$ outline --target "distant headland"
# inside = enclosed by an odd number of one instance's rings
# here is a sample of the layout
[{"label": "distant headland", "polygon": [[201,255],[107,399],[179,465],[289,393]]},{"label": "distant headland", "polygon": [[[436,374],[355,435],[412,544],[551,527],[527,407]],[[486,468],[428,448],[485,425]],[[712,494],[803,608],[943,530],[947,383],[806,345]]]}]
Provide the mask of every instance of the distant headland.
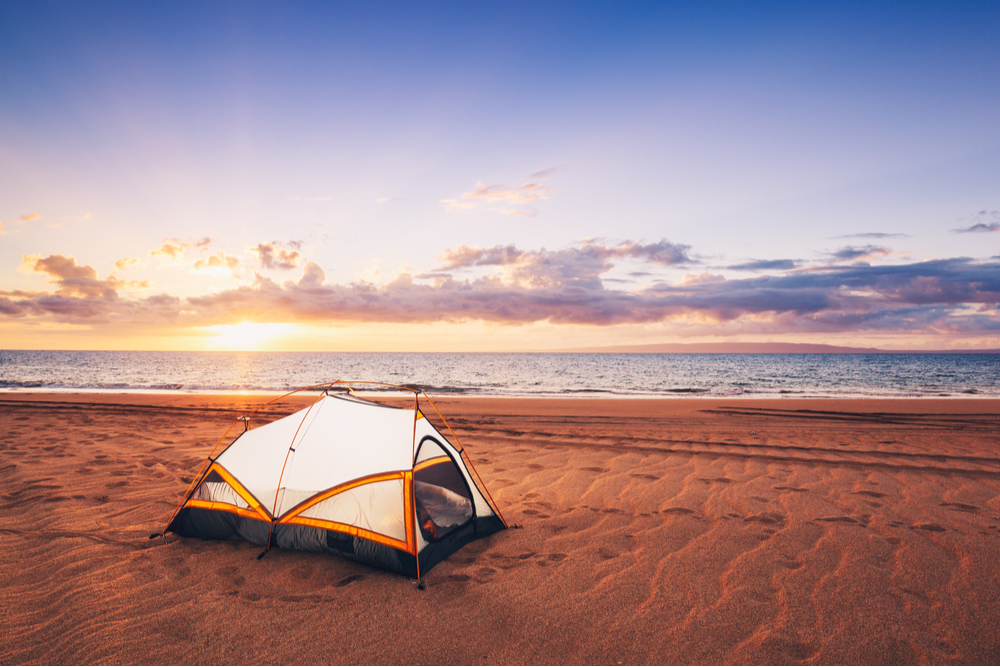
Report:
[{"label": "distant headland", "polygon": [[869,347],[854,347],[819,344],[778,343],[721,343],[664,344],[593,346],[546,350],[550,352],[583,353],[650,353],[737,354],[923,354],[1000,354],[1000,349],[956,349],[934,350],[912,349],[884,349]]}]

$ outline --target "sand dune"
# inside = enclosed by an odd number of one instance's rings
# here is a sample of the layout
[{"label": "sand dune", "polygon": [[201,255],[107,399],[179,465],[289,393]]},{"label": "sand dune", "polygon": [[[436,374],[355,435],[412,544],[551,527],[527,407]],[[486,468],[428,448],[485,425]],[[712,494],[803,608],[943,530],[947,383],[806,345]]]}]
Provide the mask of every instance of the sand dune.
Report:
[{"label": "sand dune", "polygon": [[[6,394],[0,397],[0,598],[4,611],[0,662],[29,663],[997,663],[1000,653],[1000,402],[985,400],[853,401],[585,400],[454,399],[438,400],[508,520],[521,526],[467,546],[431,571],[421,592],[407,579],[327,556],[274,550],[258,562],[253,544],[147,537],[162,527],[197,467],[237,414],[262,400],[243,397]],[[287,401],[271,407],[262,420],[289,413],[299,404]]]}]

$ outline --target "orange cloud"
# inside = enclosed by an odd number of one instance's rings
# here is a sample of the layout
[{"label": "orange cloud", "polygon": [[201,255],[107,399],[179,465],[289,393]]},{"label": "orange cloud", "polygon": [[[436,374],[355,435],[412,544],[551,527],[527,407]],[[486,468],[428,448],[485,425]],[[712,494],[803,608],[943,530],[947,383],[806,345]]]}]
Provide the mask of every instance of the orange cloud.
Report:
[{"label": "orange cloud", "polygon": [[182,242],[178,239],[166,239],[162,245],[157,249],[149,252],[151,256],[161,255],[173,259],[178,259],[183,257],[184,253],[187,248],[191,247],[191,243]]},{"label": "orange cloud", "polygon": [[124,286],[124,282],[111,275],[102,281],[94,268],[87,265],[77,265],[75,258],[61,255],[53,255],[43,258],[39,256],[23,255],[22,265],[37,273],[45,274],[50,277],[50,281],[59,286],[56,295],[89,299],[113,300],[117,298],[117,289]]},{"label": "orange cloud", "polygon": [[[525,204],[542,199],[547,199],[552,190],[541,183],[528,181],[519,187],[510,188],[503,185],[487,185],[479,181],[473,190],[463,193],[456,198],[438,200],[450,209],[470,209],[482,205],[490,206],[492,210],[505,215],[532,217],[538,212],[532,209],[496,207],[492,205],[516,206]],[[535,173],[532,177],[549,175],[550,169]]]},{"label": "orange cloud", "polygon": [[35,213],[26,214],[21,216],[20,219],[21,222],[28,222],[36,220],[42,217],[40,213],[35,212]]},{"label": "orange cloud", "polygon": [[196,260],[193,265],[195,270],[221,269],[225,268],[231,270],[237,268],[241,262],[237,257],[220,252],[203,259]]},{"label": "orange cloud", "polygon": [[118,270],[123,270],[137,263],[139,259],[131,258],[124,258],[115,262],[115,268]]}]

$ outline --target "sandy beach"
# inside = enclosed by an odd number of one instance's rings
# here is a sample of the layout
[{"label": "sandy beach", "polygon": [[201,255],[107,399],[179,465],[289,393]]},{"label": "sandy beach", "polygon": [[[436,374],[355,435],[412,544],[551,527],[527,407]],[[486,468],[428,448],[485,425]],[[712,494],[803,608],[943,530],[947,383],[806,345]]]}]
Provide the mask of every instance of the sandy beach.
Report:
[{"label": "sandy beach", "polygon": [[[469,545],[431,570],[421,591],[409,579],[329,556],[274,550],[258,562],[259,547],[247,543],[147,537],[161,529],[202,460],[236,417],[266,399],[236,395],[0,394],[0,601],[4,610],[0,662],[9,663],[473,663],[864,663],[997,663],[1000,657],[1000,400],[764,400],[437,399],[508,521],[520,525]],[[289,413],[303,402],[287,400],[265,410],[261,422]]]}]

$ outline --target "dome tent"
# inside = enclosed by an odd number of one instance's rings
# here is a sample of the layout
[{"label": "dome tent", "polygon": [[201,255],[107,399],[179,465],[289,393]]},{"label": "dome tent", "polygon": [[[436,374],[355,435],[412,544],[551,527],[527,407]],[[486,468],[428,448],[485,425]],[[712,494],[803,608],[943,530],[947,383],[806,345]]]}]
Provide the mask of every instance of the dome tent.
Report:
[{"label": "dome tent", "polygon": [[[307,408],[254,429],[249,427],[251,414],[240,418],[208,457],[163,531],[150,537],[171,533],[207,539],[242,539],[261,546],[328,553],[420,579],[430,568],[469,542],[508,527],[450,427],[453,443],[441,434],[419,409],[419,391],[405,387],[394,388],[414,392],[412,408],[393,407],[358,397],[348,383],[339,381],[305,389],[323,389],[318,399]],[[245,430],[223,449],[222,444],[241,420]],[[335,384],[346,387],[350,394],[330,393]],[[425,393],[424,398],[445,421]]]}]

